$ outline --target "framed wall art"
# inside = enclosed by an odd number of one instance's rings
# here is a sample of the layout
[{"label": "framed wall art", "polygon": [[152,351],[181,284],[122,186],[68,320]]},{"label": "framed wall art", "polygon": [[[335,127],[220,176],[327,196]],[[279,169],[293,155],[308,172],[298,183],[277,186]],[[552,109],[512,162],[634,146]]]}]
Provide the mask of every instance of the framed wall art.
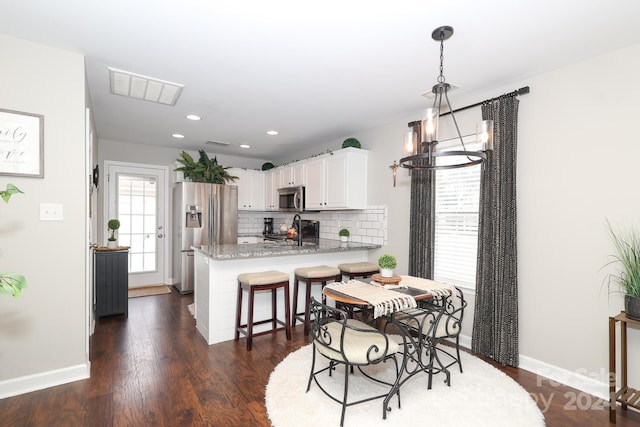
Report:
[{"label": "framed wall art", "polygon": [[24,176],[44,178],[44,173],[44,140],[44,116],[30,113],[0,109],[0,175]]}]

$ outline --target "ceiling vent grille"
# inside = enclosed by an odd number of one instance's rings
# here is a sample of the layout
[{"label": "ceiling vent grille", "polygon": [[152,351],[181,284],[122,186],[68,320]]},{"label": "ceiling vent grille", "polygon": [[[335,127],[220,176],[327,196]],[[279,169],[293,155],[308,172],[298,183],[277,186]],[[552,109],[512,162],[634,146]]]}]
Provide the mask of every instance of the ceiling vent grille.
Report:
[{"label": "ceiling vent grille", "polygon": [[230,145],[230,143],[221,141],[214,141],[208,140],[210,141],[206,141],[206,144],[213,145],[215,145],[225,147]]},{"label": "ceiling vent grille", "polygon": [[183,85],[133,73],[108,67],[109,71],[110,85],[110,90],[112,94],[130,97],[137,99],[174,106],[177,101],[185,85]]}]

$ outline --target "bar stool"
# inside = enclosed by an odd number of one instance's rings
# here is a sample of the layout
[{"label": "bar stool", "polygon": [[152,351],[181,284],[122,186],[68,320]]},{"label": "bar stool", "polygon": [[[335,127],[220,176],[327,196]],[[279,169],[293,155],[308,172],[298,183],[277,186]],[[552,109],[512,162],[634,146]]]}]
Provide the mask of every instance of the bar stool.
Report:
[{"label": "bar stool", "polygon": [[[253,273],[245,273],[238,275],[238,288],[236,318],[235,340],[238,340],[241,333],[247,336],[247,351],[252,351],[252,337],[276,332],[285,329],[287,340],[291,340],[289,290],[289,275],[285,273],[273,270]],[[264,291],[270,290],[272,294],[272,318],[254,322],[253,318],[254,314],[254,297],[256,291]],[[277,319],[277,290],[283,287],[284,293],[285,321]],[[249,291],[248,312],[247,324],[241,324],[241,319],[243,292],[245,290]],[[272,321],[272,329],[253,334],[253,326],[267,323]],[[283,326],[278,328],[278,324]]]},{"label": "bar stool", "polygon": [[338,269],[339,268],[342,275],[346,275],[350,279],[371,277],[374,273],[379,273],[379,265],[367,262],[357,262],[355,263],[342,263],[338,265]]},{"label": "bar stool", "polygon": [[[321,283],[323,288],[329,280],[333,282],[342,280],[341,272],[338,268],[323,265],[319,266],[299,268],[294,270],[294,285],[292,327],[296,326],[296,320],[300,320],[304,325],[304,334],[306,337],[309,333],[310,318],[309,309],[311,301],[311,287],[313,283]],[[304,308],[304,312],[298,312],[298,296],[300,281],[305,282],[306,290],[306,294]],[[322,297],[323,303],[326,303],[326,299],[323,293]]]},{"label": "bar stool", "polygon": [[[367,262],[358,262],[354,263],[342,263],[338,265],[342,277],[347,275],[349,280],[359,278],[363,279],[369,277],[379,272],[379,265]],[[336,305],[348,312],[349,317],[353,318],[355,314],[359,314],[364,322],[366,317],[373,314],[372,311],[365,307],[357,308],[351,305],[347,305],[340,303]]]}]

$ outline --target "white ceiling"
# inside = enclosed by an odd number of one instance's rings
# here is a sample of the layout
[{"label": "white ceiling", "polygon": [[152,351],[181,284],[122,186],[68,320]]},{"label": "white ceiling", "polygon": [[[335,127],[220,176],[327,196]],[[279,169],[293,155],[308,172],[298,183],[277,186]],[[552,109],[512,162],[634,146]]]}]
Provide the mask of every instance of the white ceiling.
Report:
[{"label": "white ceiling", "polygon": [[[4,0],[0,6],[2,33],[77,52],[86,56],[86,70],[99,139],[120,141],[218,153],[275,160],[312,144],[323,144],[416,113],[430,102],[420,95],[430,90],[438,74],[439,45],[430,38],[433,29],[444,24],[455,27],[455,35],[445,43],[445,74],[447,81],[461,87],[451,97],[455,107],[455,96],[484,91],[605,52],[640,42],[640,0],[486,0],[445,0],[395,1],[327,0],[320,2],[297,0],[173,0]],[[108,66],[186,86],[175,107],[110,94]],[[226,149],[205,145],[207,140],[230,142]],[[191,113],[203,116],[200,122],[187,121],[184,116]],[[177,131],[187,136],[179,141],[170,136]],[[281,132],[275,137],[265,134],[269,128]],[[251,144],[249,151],[239,148],[239,144]],[[615,71],[602,78],[615,80]]]}]

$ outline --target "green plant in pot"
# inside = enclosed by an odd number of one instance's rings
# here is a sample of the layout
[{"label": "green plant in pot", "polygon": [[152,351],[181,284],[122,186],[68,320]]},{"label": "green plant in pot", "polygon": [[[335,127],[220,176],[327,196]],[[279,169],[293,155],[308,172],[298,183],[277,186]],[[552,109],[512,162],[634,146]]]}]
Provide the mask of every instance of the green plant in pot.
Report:
[{"label": "green plant in pot", "polygon": [[340,232],[338,233],[341,241],[343,242],[347,242],[350,234],[349,230],[345,228],[342,229],[338,231]]},{"label": "green plant in pot", "polygon": [[177,162],[184,165],[173,170],[182,172],[185,178],[193,182],[201,182],[219,184],[224,184],[235,181],[238,177],[232,175],[226,170],[230,167],[224,167],[217,162],[217,157],[209,158],[205,151],[201,149],[199,152],[199,158],[196,162],[191,155],[184,151],[181,152],[180,157]]},{"label": "green plant in pot", "polygon": [[387,254],[383,254],[378,260],[378,264],[381,270],[380,273],[382,277],[393,277],[393,271],[397,266],[397,261],[394,256]]},{"label": "green plant in pot", "polygon": [[624,231],[614,230],[608,223],[611,240],[615,250],[615,254],[611,255],[612,261],[607,265],[612,264],[616,266],[616,272],[608,274],[609,285],[610,291],[612,284],[618,287],[618,291],[625,293],[625,311],[627,316],[640,320],[640,232],[634,228]]},{"label": "green plant in pot", "polygon": [[[0,294],[7,294],[13,296],[14,298],[18,298],[23,288],[27,287],[26,278],[21,274],[10,272],[0,272]],[[0,198],[8,203],[12,195],[20,193],[24,193],[18,188],[12,184],[7,184],[6,189],[4,190],[0,190]]]},{"label": "green plant in pot", "polygon": [[116,244],[117,240],[115,235],[116,231],[120,228],[120,221],[117,219],[110,219],[107,224],[108,228],[110,231],[110,235],[108,239],[108,247],[110,248],[114,248],[118,245]]}]

